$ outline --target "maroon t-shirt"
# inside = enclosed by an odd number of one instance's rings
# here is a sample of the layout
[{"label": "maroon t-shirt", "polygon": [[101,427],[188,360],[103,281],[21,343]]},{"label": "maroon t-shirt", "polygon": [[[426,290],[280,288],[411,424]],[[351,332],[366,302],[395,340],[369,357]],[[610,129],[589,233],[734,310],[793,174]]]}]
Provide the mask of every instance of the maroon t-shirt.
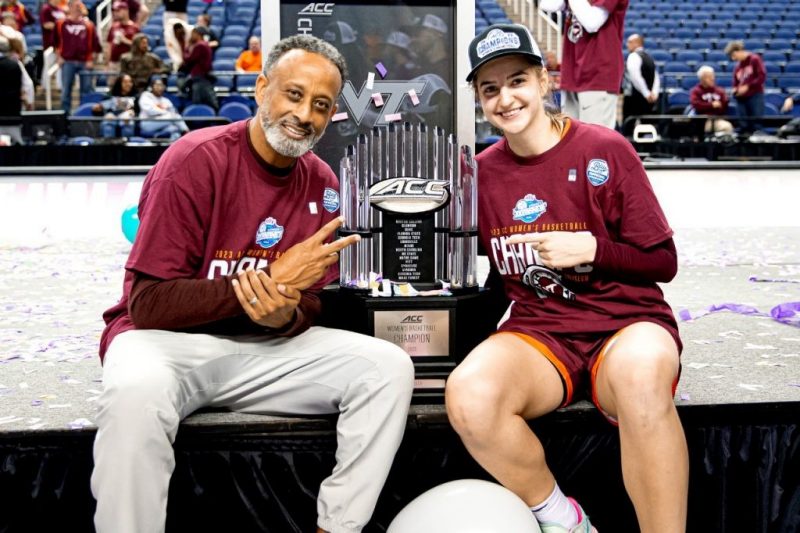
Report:
[{"label": "maroon t-shirt", "polygon": [[[285,177],[278,177],[266,170],[247,141],[247,120],[225,126],[205,128],[188,134],[170,146],[146,177],[139,202],[140,226],[127,263],[121,301],[103,314],[107,325],[100,342],[101,359],[114,337],[120,333],[135,328],[128,313],[128,303],[134,271],[163,280],[182,279],[214,279],[251,268],[264,268],[295,244],[305,240],[338,215],[338,179],[328,165],[311,152],[299,158],[291,172]],[[309,290],[318,290],[338,277],[338,267],[332,267],[328,274]]]},{"label": "maroon t-shirt", "polygon": [[[723,115],[727,114],[728,102],[728,97],[724,90],[717,86],[710,87],[705,87],[701,84],[698,84],[692,88],[690,95],[690,104],[698,114]],[[714,107],[712,102],[720,102],[722,107]]]},{"label": "maroon t-shirt", "polygon": [[55,43],[63,59],[69,61],[91,61],[93,53],[102,51],[100,45],[96,32],[95,25],[83,16],[80,20],[76,21],[66,18],[57,22],[55,37]]},{"label": "maroon t-shirt", "polygon": [[622,50],[624,20],[629,0],[589,0],[593,6],[606,9],[609,13],[608,19],[596,33],[588,33],[568,9],[565,15],[565,32],[561,68],[561,89],[572,92],[595,91],[619,92],[624,70]]},{"label": "maroon t-shirt", "polygon": [[191,45],[184,52],[184,61],[180,68],[181,72],[188,73],[190,77],[204,77],[208,75],[212,68],[212,59],[213,53],[208,43],[202,40]]},{"label": "maroon t-shirt", "polygon": [[[40,12],[40,23],[43,25],[50,22],[56,23],[66,17],[66,13],[58,7],[51,6],[48,2],[42,8]],[[55,26],[51,29],[42,28],[42,44],[44,49],[55,45],[55,39],[54,35],[55,31]]]},{"label": "maroon t-shirt", "polygon": [[131,44],[127,44],[117,41],[116,34],[121,33],[129,42],[139,31],[139,27],[134,22],[130,21],[126,25],[119,22],[114,22],[111,27],[108,34],[107,41],[110,45],[110,62],[119,62],[121,55],[131,50]]},{"label": "maroon t-shirt", "polygon": [[764,63],[760,55],[751,52],[746,58],[738,62],[733,73],[733,88],[747,84],[748,88],[744,94],[736,96],[738,98],[749,98],[755,94],[764,92],[764,85],[766,78],[766,72]]},{"label": "maroon t-shirt", "polygon": [[528,244],[509,245],[505,242],[511,235],[535,232],[567,231],[588,232],[600,239],[629,244],[643,250],[672,238],[672,232],[659,205],[637,154],[626,140],[614,130],[573,120],[567,134],[555,147],[536,157],[522,158],[513,154],[504,139],[478,155],[479,189],[479,238],[489,257],[491,268],[501,275],[507,298],[513,302],[510,317],[499,330],[531,334],[536,331],[564,333],[590,333],[611,332],[638,321],[655,321],[678,329],[673,315],[657,283],[638,280],[632,283],[610,273],[600,274],[590,263],[557,271],[544,267]]}]

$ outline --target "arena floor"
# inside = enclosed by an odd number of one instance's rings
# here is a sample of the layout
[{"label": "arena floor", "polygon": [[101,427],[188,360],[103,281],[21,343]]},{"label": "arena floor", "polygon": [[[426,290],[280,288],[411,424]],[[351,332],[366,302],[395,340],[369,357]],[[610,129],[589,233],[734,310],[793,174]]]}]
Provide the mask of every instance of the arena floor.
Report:
[{"label": "arena floor", "polygon": [[[793,205],[800,196],[800,177],[789,171],[752,172],[722,171],[650,171],[651,180],[675,231],[681,266],[676,280],[663,286],[667,299],[679,317],[684,342],[683,373],[675,399],[678,406],[800,402],[800,310],[795,314],[793,303],[800,307],[800,219]],[[95,177],[90,185],[85,178],[4,178],[0,183],[0,376],[0,433],[58,432],[93,429],[97,398],[102,387],[97,345],[103,324],[100,316],[120,295],[123,265],[130,247],[118,227],[122,210],[136,201],[141,182],[109,177]],[[235,424],[263,418],[244,415],[197,414],[187,420],[187,424]]]}]

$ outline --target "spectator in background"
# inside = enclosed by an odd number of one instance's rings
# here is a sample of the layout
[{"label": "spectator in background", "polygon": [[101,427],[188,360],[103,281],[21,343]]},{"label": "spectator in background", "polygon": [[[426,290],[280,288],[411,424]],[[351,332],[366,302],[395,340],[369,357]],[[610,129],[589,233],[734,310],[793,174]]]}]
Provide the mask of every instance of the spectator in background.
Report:
[{"label": "spectator in background", "polygon": [[173,71],[178,71],[183,61],[183,55],[186,50],[190,33],[192,28],[185,22],[179,19],[171,19],[169,23],[169,27],[165,29],[165,45],[171,64]]},{"label": "spectator in background", "polygon": [[544,51],[545,67],[549,76],[551,94],[555,95],[557,90],[558,92],[561,87],[561,73],[560,75],[561,65],[557,57],[557,53],[553,51]]},{"label": "spectator in background", "polygon": [[[121,56],[131,51],[133,37],[139,33],[140,29],[130,18],[128,4],[122,0],[115,0],[112,6],[112,13],[114,20],[108,33],[106,55],[109,59],[107,69],[112,72],[119,73]],[[113,75],[109,77],[108,83],[113,86],[116,81],[116,76]]]},{"label": "spectator in background", "polygon": [[17,30],[22,31],[26,25],[34,23],[35,19],[31,13],[25,9],[24,5],[17,0],[3,0],[0,4],[0,13],[9,12],[13,14],[16,22]]},{"label": "spectator in background", "polygon": [[[346,61],[350,75],[349,79],[352,83],[357,91],[360,90],[363,85],[367,80],[368,75],[373,69],[372,65],[368,62],[364,48],[357,38],[357,32],[353,29],[351,25],[343,21],[334,20],[327,25],[323,34],[323,39],[333,45],[344,57]],[[333,126],[337,129],[341,124]]]},{"label": "spectator in background", "polygon": [[121,1],[127,4],[130,18],[140,27],[144,27],[145,23],[146,23],[150,13],[149,8],[143,3],[138,0],[114,0],[117,1]]},{"label": "spectator in background", "polygon": [[203,38],[208,44],[212,50],[217,48],[219,45],[219,39],[216,33],[211,28],[212,17],[210,14],[202,13],[197,16],[195,27],[199,31]]},{"label": "spectator in background", "polygon": [[415,61],[416,56],[411,48],[411,39],[406,33],[399,31],[394,31],[389,34],[384,43],[384,57],[383,62],[388,71],[387,78],[397,80],[409,80],[421,73]]},{"label": "spectator in background", "polygon": [[0,118],[0,136],[10,136],[11,143],[22,144],[21,127],[22,92],[22,80],[24,69],[20,66],[18,61],[9,57],[10,51],[9,40],[0,35]]},{"label": "spectator in background", "polygon": [[622,54],[623,26],[629,0],[540,0],[539,8],[547,12],[565,10],[564,23],[566,28],[563,46],[561,71],[562,107],[566,114],[583,122],[598,124],[614,129],[616,123],[618,92],[623,77],[624,65]]},{"label": "spectator in background", "polygon": [[164,11],[163,16],[163,24],[166,29],[168,26],[168,21],[173,18],[176,18],[188,22],[187,5],[189,0],[163,0]]},{"label": "spectator in background", "polygon": [[60,0],[48,0],[42,7],[39,15],[42,33],[42,45],[45,50],[54,45],[54,34],[56,23],[60,20],[64,19],[66,15],[65,11],[61,8],[61,4]]},{"label": "spectator in background", "polygon": [[7,55],[8,58],[16,61],[23,70],[22,75],[22,85],[21,94],[23,103],[23,107],[27,110],[32,110],[33,108],[35,94],[34,89],[34,84],[27,66],[24,62],[25,55],[22,41],[16,38],[8,39],[10,50]]},{"label": "spectator in background", "polygon": [[[725,116],[728,111],[728,97],[725,90],[715,84],[715,71],[711,66],[703,65],[696,71],[699,83],[690,90],[690,102],[691,106],[697,114],[721,116]],[[730,122],[721,118],[709,118],[705,124],[705,131],[713,133],[733,133],[733,127]]]},{"label": "spectator in background", "polygon": [[126,73],[117,78],[111,90],[111,97],[95,104],[92,110],[96,116],[102,116],[107,119],[101,123],[101,135],[106,138],[131,137],[135,134],[135,123],[132,119],[136,117],[138,112],[137,105],[137,99],[138,95],[135,89],[133,79]]},{"label": "spectator in background", "polygon": [[57,61],[61,68],[62,90],[61,99],[62,107],[68,116],[71,111],[72,88],[76,77],[79,78],[81,96],[91,92],[93,80],[89,74],[94,67],[94,54],[101,51],[100,45],[95,26],[83,13],[84,6],[80,0],[69,0],[67,16],[56,24],[55,40],[57,48]]},{"label": "spectator in background", "polygon": [[145,90],[151,77],[155,74],[164,74],[169,72],[169,68],[165,64],[158,56],[150,51],[147,35],[139,33],[133,37],[131,51],[122,55],[120,60],[121,72],[129,75],[133,78],[135,89],[139,92]]},{"label": "spectator in background", "polygon": [[259,37],[255,36],[251,36],[248,42],[248,49],[242,52],[239,56],[235,64],[235,68],[237,72],[260,72],[262,68],[262,64],[261,43]]},{"label": "spectator in background", "polygon": [[215,77],[211,75],[212,63],[212,51],[209,45],[205,40],[202,33],[195,27],[190,34],[190,43],[184,55],[184,59],[179,71],[189,76],[184,85],[184,89],[194,104],[206,104],[218,110],[218,103],[214,89]]},{"label": "spectator in background", "polygon": [[[183,120],[176,120],[182,118],[171,101],[164,95],[166,88],[166,82],[162,77],[154,76],[149,90],[142,93],[139,99],[140,119],[160,119],[156,121],[140,121],[140,132],[143,137],[150,138],[169,138],[172,142],[185,133],[190,129]],[[177,119],[170,122],[165,119]]]},{"label": "spectator in background", "polygon": [[660,92],[660,80],[654,60],[644,49],[644,39],[638,34],[632,34],[627,40],[626,45],[629,52],[626,62],[625,78],[623,85],[623,134],[627,136],[631,135],[636,124],[635,120],[626,121],[627,118],[654,113]]},{"label": "spectator in background", "polygon": [[15,40],[20,42],[23,50],[22,59],[27,55],[27,43],[24,34],[18,30],[18,27],[15,15],[11,12],[6,11],[0,14],[0,35],[4,36],[10,41]]},{"label": "spectator in background", "polygon": [[452,57],[446,39],[448,32],[447,24],[438,16],[431,14],[426,14],[420,21],[415,33],[413,43],[413,48],[419,60],[419,67],[421,72],[435,74],[448,83],[452,82]]},{"label": "spectator in background", "polygon": [[766,80],[766,71],[764,63],[760,55],[746,50],[742,41],[736,40],[728,43],[725,48],[725,53],[731,60],[736,62],[733,74],[733,95],[737,103],[737,113],[741,121],[739,127],[741,133],[750,134],[760,127],[760,123],[751,117],[761,117],[764,113],[764,84]]},{"label": "spectator in background", "polygon": [[781,108],[781,113],[788,113],[792,111],[794,107],[796,101],[800,101],[800,91],[787,97],[784,101]]}]

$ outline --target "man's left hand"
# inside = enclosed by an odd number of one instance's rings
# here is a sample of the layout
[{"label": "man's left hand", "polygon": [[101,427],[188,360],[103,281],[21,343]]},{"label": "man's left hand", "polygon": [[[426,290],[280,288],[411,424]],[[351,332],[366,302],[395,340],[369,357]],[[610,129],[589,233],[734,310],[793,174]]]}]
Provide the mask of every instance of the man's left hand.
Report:
[{"label": "man's left hand", "polygon": [[272,328],[280,328],[291,322],[301,298],[300,291],[282,284],[278,284],[262,270],[248,270],[239,274],[237,279],[232,280],[233,287],[240,304],[250,319],[262,326]]},{"label": "man's left hand", "polygon": [[568,268],[594,261],[597,246],[597,242],[594,236],[588,233],[564,232],[557,231],[553,232],[534,233],[513,235],[505,242],[509,244],[528,243],[537,251],[542,264],[549,268]]}]

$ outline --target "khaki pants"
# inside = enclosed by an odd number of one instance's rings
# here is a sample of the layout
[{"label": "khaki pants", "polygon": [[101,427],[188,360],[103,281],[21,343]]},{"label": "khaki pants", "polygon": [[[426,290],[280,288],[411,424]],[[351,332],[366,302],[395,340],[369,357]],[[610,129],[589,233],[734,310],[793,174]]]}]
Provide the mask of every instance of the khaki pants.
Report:
[{"label": "khaki pants", "polygon": [[350,332],[319,327],[314,327],[294,338],[226,337],[155,330],[136,330],[122,333],[113,340],[105,357],[103,377],[104,390],[100,398],[91,487],[97,502],[95,522],[97,532],[132,533],[164,532],[168,489],[175,462],[172,446],[181,420],[202,406],[223,407],[239,412],[275,415],[314,415],[338,413],[336,464],[331,475],[321,483],[317,502],[318,526],[333,533],[358,533],[370,518],[404,432],[413,386],[413,366],[407,353],[389,342]]},{"label": "khaki pants", "polygon": [[561,103],[563,111],[569,116],[586,123],[602,125],[615,130],[618,99],[617,94],[604,91],[592,91],[578,92],[562,91]]}]

